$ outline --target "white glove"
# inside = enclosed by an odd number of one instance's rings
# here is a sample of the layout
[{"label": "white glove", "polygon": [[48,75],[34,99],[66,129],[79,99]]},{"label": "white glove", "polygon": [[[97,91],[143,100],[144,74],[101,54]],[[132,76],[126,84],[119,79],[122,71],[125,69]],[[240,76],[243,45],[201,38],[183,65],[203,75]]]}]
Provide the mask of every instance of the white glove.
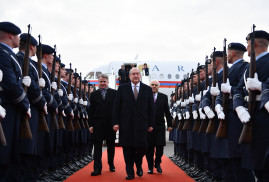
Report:
[{"label": "white glove", "polygon": [[30,106],[28,110],[26,113],[27,114],[30,119],[31,117],[31,111]]},{"label": "white glove", "polygon": [[46,115],[47,113],[48,115],[47,108],[47,104],[46,102],[43,108],[43,109]]},{"label": "white glove", "polygon": [[217,87],[213,87],[213,85],[210,90],[210,92],[212,96],[216,96],[219,95],[220,91],[217,85],[215,86]]},{"label": "white glove", "polygon": [[28,76],[24,76],[22,80],[22,83],[27,87],[29,87],[31,83],[31,78]]},{"label": "white glove", "polygon": [[43,78],[39,78],[38,83],[39,81],[39,86],[42,88],[46,87],[45,86],[45,80]]},{"label": "white glove", "polygon": [[176,102],[175,104],[174,102],[173,107],[176,108],[177,106]]},{"label": "white glove", "polygon": [[195,121],[198,117],[198,114],[196,110],[195,109],[192,113],[193,114],[193,118]]},{"label": "white glove", "polygon": [[250,116],[248,112],[245,107],[241,106],[239,106],[235,108],[236,111],[238,116],[242,123],[246,123],[250,120]]},{"label": "white glove", "polygon": [[[6,114],[6,110],[0,105],[0,116],[2,119],[5,118]],[[1,72],[2,72],[2,71],[1,70]],[[1,73],[0,72],[0,74],[1,74]]]},{"label": "white glove", "polygon": [[74,100],[74,101],[77,105],[78,102],[78,100],[77,96]]},{"label": "white glove", "polygon": [[248,89],[249,90],[254,91],[256,90],[261,91],[262,89],[262,81],[261,83],[258,79],[258,77],[257,73],[255,73],[254,78],[247,78],[247,81],[246,86]]},{"label": "white glove", "polygon": [[232,88],[230,84],[229,80],[227,77],[227,82],[226,83],[222,83],[221,86],[221,92],[226,93],[231,93],[231,88]]},{"label": "white glove", "polygon": [[211,108],[208,106],[206,106],[203,108],[205,113],[209,119],[212,119],[215,115]]},{"label": "white glove", "polygon": [[177,118],[176,117],[176,112],[173,112],[173,119]]},{"label": "white glove", "polygon": [[82,105],[83,105],[83,99],[79,99],[79,104]]},{"label": "white glove", "polygon": [[73,94],[69,94],[68,96],[68,100],[71,101],[73,100]]},{"label": "white glove", "polygon": [[178,113],[178,120],[182,120],[182,116],[181,113]]},{"label": "white glove", "polygon": [[206,90],[203,90],[203,95],[204,97],[209,90],[209,85]]},{"label": "white glove", "polygon": [[189,119],[190,117],[190,113],[187,111],[185,114],[185,119]]},{"label": "white glove", "polygon": [[177,106],[179,106],[181,101],[179,100],[176,101]]},{"label": "white glove", "polygon": [[3,77],[3,73],[1,69],[0,71],[0,82],[2,82]]},{"label": "white glove", "polygon": [[223,107],[219,104],[218,103],[215,107],[215,110],[218,116],[218,119],[225,119],[225,115],[223,111]]},{"label": "white glove", "polygon": [[62,116],[66,117],[64,116],[66,116],[64,110],[62,112]]},{"label": "white glove", "polygon": [[181,101],[181,106],[184,107],[186,107],[186,102],[184,100],[182,103]]},{"label": "white glove", "polygon": [[51,84],[51,88],[55,90],[57,90],[57,83],[56,82],[52,82]]},{"label": "white glove", "polygon": [[186,105],[189,105],[189,99],[186,99],[185,101]]},{"label": "white glove", "polygon": [[83,101],[83,105],[86,106],[87,106],[87,101]]},{"label": "white glove", "polygon": [[194,102],[194,98],[192,93],[192,96],[189,97],[189,103],[193,104]]},{"label": "white glove", "polygon": [[170,114],[172,111],[172,109],[170,109]]},{"label": "white glove", "polygon": [[268,100],[264,106],[265,108],[268,112],[269,114],[269,102]]},{"label": "white glove", "polygon": [[63,95],[63,90],[62,89],[58,89],[58,93],[61,98]]},{"label": "white glove", "polygon": [[199,108],[200,119],[206,119],[206,115],[202,112],[202,108]]},{"label": "white glove", "polygon": [[201,101],[201,92],[195,96],[195,100],[197,101]]},{"label": "white glove", "polygon": [[73,120],[74,118],[74,114],[73,109],[70,114],[70,115],[72,118]]}]

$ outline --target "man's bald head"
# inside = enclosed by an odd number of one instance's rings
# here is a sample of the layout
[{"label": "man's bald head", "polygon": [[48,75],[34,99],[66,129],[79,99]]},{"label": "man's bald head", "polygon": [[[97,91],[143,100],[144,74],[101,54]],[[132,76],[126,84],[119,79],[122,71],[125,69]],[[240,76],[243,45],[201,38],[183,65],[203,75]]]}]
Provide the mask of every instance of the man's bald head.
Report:
[{"label": "man's bald head", "polygon": [[152,88],[152,92],[155,93],[157,93],[159,89],[160,85],[159,81],[157,80],[152,80],[150,83],[150,87]]}]

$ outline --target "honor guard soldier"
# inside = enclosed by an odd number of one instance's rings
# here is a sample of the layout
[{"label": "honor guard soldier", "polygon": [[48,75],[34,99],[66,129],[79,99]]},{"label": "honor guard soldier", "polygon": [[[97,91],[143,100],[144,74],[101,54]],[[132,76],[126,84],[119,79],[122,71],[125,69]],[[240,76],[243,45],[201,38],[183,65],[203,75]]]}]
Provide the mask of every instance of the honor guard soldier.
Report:
[{"label": "honor guard soldier", "polygon": [[[269,56],[268,49],[269,39],[269,35],[266,31],[258,30],[260,31],[255,31],[249,34],[246,39],[247,41],[247,49],[249,57],[255,50],[256,62],[256,72],[253,78],[249,78],[250,65],[246,70],[237,87],[234,92],[233,102],[233,106],[238,116],[242,123],[247,124],[250,120],[250,115],[245,106],[252,103],[248,103],[248,91],[255,91],[256,95],[256,102],[253,115],[251,119],[253,128],[252,142],[249,144],[243,144],[242,157],[242,167],[245,168],[254,170],[256,178],[260,181],[269,181],[269,169],[264,167],[264,161],[265,157],[269,144],[269,134],[268,130],[269,126],[269,115],[267,111],[263,106],[264,102],[261,102],[261,96],[262,88],[264,84],[267,80],[269,76]],[[255,37],[254,44],[254,50],[251,50],[251,37],[254,33]]]},{"label": "honor guard soldier", "polygon": [[3,78],[0,84],[1,88],[0,94],[1,104],[6,111],[6,117],[1,119],[3,120],[1,121],[6,140],[6,146],[0,146],[0,181],[18,181],[19,175],[18,170],[12,169],[17,163],[19,159],[19,152],[20,150],[18,145],[19,137],[20,116],[27,114],[29,119],[31,117],[30,104],[22,85],[29,86],[31,82],[29,78],[22,79],[22,69],[16,56],[12,49],[18,47],[20,39],[18,35],[21,33],[21,29],[12,23],[8,22],[0,22],[0,69],[3,73]]},{"label": "honor guard soldier", "polygon": [[[227,59],[228,63],[233,65],[229,69],[227,82],[221,84],[221,93],[217,96],[215,110],[218,116],[218,119],[222,119],[226,118],[227,124],[227,130],[228,150],[230,159],[228,165],[230,169],[227,174],[226,181],[235,181],[239,182],[250,181],[255,181],[253,174],[250,170],[241,168],[241,146],[238,142],[242,129],[242,124],[236,114],[233,110],[233,102],[232,98],[234,94],[234,91],[243,75],[248,64],[247,62],[243,60],[244,53],[247,51],[245,46],[240,43],[230,43],[228,46],[228,52]],[[224,115],[222,104],[223,106],[223,93],[228,93],[230,96],[229,101],[228,112],[227,116]]]}]

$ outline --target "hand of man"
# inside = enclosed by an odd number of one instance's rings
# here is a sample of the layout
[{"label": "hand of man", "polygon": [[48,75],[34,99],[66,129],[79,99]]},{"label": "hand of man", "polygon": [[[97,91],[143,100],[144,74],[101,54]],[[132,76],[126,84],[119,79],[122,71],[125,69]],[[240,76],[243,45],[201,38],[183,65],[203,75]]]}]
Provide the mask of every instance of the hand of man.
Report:
[{"label": "hand of man", "polygon": [[207,92],[208,92],[210,87],[208,86],[206,90],[203,90],[203,96],[205,96]]},{"label": "hand of man", "polygon": [[83,100],[81,99],[79,99],[79,104],[82,105],[83,105]]},{"label": "hand of man", "polygon": [[178,119],[179,121],[182,120],[182,116],[181,113],[178,113]]},{"label": "hand of man", "polygon": [[87,106],[87,101],[83,101],[83,105],[86,106]]},{"label": "hand of man", "polygon": [[187,111],[185,114],[185,119],[189,119],[190,117],[190,113]]},{"label": "hand of man", "polygon": [[93,133],[93,127],[90,127],[89,129],[90,133]]},{"label": "hand of man", "polygon": [[26,113],[29,119],[30,117],[31,119],[31,111],[30,106],[28,110]]},{"label": "hand of man", "polygon": [[63,90],[62,89],[58,89],[58,93],[61,98],[63,95]]},{"label": "hand of man", "polygon": [[172,116],[174,120],[176,117],[176,112],[173,112],[173,116]]},{"label": "hand of man", "polygon": [[242,123],[246,123],[249,122],[250,118],[250,114],[248,112],[245,107],[241,106],[239,106],[235,108],[236,111],[238,116]]},{"label": "hand of man", "polygon": [[179,100],[176,101],[177,106],[179,106],[181,101]]},{"label": "hand of man", "polygon": [[206,115],[202,112],[202,108],[199,108],[200,119],[206,119]]},{"label": "hand of man", "polygon": [[39,87],[44,88],[45,86],[45,80],[43,78],[39,78],[38,83],[39,83]]},{"label": "hand of man", "polygon": [[218,119],[225,119],[225,114],[224,114],[222,106],[219,104],[218,103],[215,107],[215,110],[218,116]]},{"label": "hand of man", "polygon": [[31,78],[28,76],[24,76],[22,80],[22,83],[27,87],[29,87],[31,83]]},{"label": "hand of man", "polygon": [[148,127],[148,132],[152,132],[153,131],[153,127]]},{"label": "hand of man", "polygon": [[259,81],[257,73],[255,73],[254,78],[247,78],[246,88],[247,86],[248,90],[255,91],[255,90],[260,91],[262,90],[262,82]]},{"label": "hand of man", "polygon": [[2,82],[3,77],[3,73],[1,69],[0,71],[0,82]]},{"label": "hand of man", "polygon": [[209,119],[212,119],[215,115],[211,108],[208,106],[206,106],[202,109],[204,109],[205,113]]},{"label": "hand of man", "polygon": [[74,118],[74,113],[72,109],[70,115],[73,120]]},{"label": "hand of man", "polygon": [[78,100],[77,96],[74,100],[74,101],[77,105],[78,102]]},{"label": "hand of man", "polygon": [[47,103],[45,103],[44,107],[43,105],[43,110],[46,115],[48,114],[47,107]]},{"label": "hand of man", "polygon": [[192,104],[194,103],[194,99],[193,95],[189,97],[189,103]]},{"label": "hand of man", "polygon": [[117,132],[119,128],[119,125],[114,125],[113,128],[114,131]]},{"label": "hand of man", "polygon": [[220,91],[218,87],[218,85],[215,86],[217,87],[213,87],[213,85],[210,90],[210,92],[212,96],[216,96],[219,95]]},{"label": "hand of man", "polygon": [[68,100],[71,101],[73,100],[73,94],[69,94],[68,96]]},{"label": "hand of man", "polygon": [[167,131],[168,130],[170,132],[174,129],[172,127],[168,127]]},{"label": "hand of man", "polygon": [[[0,116],[2,119],[5,118],[6,114],[6,110],[0,105]],[[1,71],[1,70],[0,69],[0,71]]]},{"label": "hand of man", "polygon": [[201,92],[195,96],[195,100],[199,102],[200,100],[201,102]]},{"label": "hand of man", "polygon": [[192,113],[193,114],[193,118],[195,121],[198,117],[198,114],[196,110],[195,109]]},{"label": "hand of man", "polygon": [[227,82],[226,83],[222,83],[221,86],[221,92],[226,93],[231,93],[231,88],[232,88],[230,84],[229,80],[227,77]]},{"label": "hand of man", "polygon": [[66,117],[64,110],[62,112],[62,116]]},{"label": "hand of man", "polygon": [[184,107],[186,107],[186,102],[185,99],[182,103],[181,101],[181,106]]},{"label": "hand of man", "polygon": [[56,82],[52,82],[51,84],[51,88],[55,90],[57,90],[57,83]]}]

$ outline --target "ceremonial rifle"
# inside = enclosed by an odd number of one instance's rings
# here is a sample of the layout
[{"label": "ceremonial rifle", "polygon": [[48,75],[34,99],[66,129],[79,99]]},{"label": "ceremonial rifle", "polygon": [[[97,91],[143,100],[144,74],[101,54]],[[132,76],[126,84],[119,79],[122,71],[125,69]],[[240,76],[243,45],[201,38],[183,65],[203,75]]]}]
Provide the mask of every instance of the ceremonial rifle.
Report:
[{"label": "ceremonial rifle", "polygon": [[[49,130],[46,119],[46,114],[44,110],[41,110],[39,113],[39,117],[38,128],[39,132],[49,132]],[[39,43],[37,49],[37,55],[38,72],[39,79],[42,78],[42,50],[41,37],[39,34],[38,38],[39,36]],[[41,86],[40,88],[41,92],[43,88]]]},{"label": "ceremonial rifle", "polygon": [[[67,117],[67,131],[74,131],[74,128],[72,120],[72,116],[70,115],[68,116]],[[67,95],[68,95],[68,97],[71,92],[71,85],[72,73],[72,69],[71,71],[72,67],[70,62],[69,78],[68,82]],[[71,105],[71,102],[68,98],[69,105]]]},{"label": "ceremonial rifle", "polygon": [[[176,128],[177,124],[178,117],[176,115],[175,120],[173,117],[172,122],[172,127],[175,128]],[[176,84],[175,91],[175,102],[174,103],[176,103],[178,98],[178,93],[177,95],[178,91],[178,84]],[[173,107],[173,96],[171,96],[171,109]]]},{"label": "ceremonial rifle", "polygon": [[[227,121],[228,111],[229,97],[229,93],[222,93],[223,95],[223,101],[222,105],[224,114],[225,115],[225,119],[220,119],[220,123],[219,124],[216,135],[216,138],[226,138],[227,136]],[[223,74],[223,83],[227,83],[228,73],[227,59],[226,48],[226,39],[224,39],[223,48],[223,57],[224,61]]]},{"label": "ceremonial rifle", "polygon": [[[192,105],[190,102],[188,107],[187,105],[186,108],[188,108],[187,112],[189,112],[190,116],[190,118],[185,121],[183,128],[183,130],[191,130],[192,118]],[[190,80],[189,73],[186,75],[188,75],[187,82],[187,99],[191,98],[189,97],[192,96],[193,89],[192,84],[190,90],[189,86]],[[193,79],[191,78],[192,81],[191,81],[192,82],[190,83],[193,84]],[[193,73],[193,68],[192,70],[192,75]]]},{"label": "ceremonial rifle", "polygon": [[[185,98],[185,92],[184,85],[186,81],[185,82],[185,78],[184,80],[181,84],[180,90],[181,94],[181,103],[184,102]],[[178,126],[177,130],[182,130],[184,125],[184,118],[183,115],[181,121],[180,120]],[[183,113],[183,109],[181,106],[180,111],[181,109],[181,113]]]},{"label": "ceremonial rifle", "polygon": [[[29,123],[29,118],[27,114],[28,113],[23,113],[21,117],[20,127],[20,131],[19,135],[21,139],[32,139],[32,134]],[[29,59],[30,47],[31,39],[30,28],[31,28],[29,24],[28,27],[28,33],[26,43],[26,47],[23,62],[22,73],[22,77],[28,76],[29,66]],[[27,92],[27,88],[23,83],[23,88],[25,92],[26,94]]]},{"label": "ceremonial rifle", "polygon": [[[80,129],[81,129],[80,123],[79,122],[79,118],[77,114],[74,116],[74,128],[75,130]],[[77,69],[75,69],[75,73],[74,76],[75,74],[74,79],[75,79],[74,88],[74,98],[78,97],[77,96],[77,77],[78,79],[77,74]],[[74,103],[76,107],[78,106],[76,105],[78,104]]]},{"label": "ceremonial rifle", "polygon": [[[255,91],[248,90],[249,94],[249,98],[248,111],[250,115],[250,120],[245,125],[244,123],[243,129],[240,136],[239,140],[239,144],[249,144],[253,141],[252,140],[253,120],[255,112],[256,99],[256,95]],[[254,75],[256,71],[256,66],[255,47],[255,25],[253,25],[253,31],[251,35],[251,53],[249,71],[249,78],[254,78]]]},{"label": "ceremonial rifle", "polygon": [[[199,116],[199,112],[197,111],[198,116],[196,120],[195,121],[194,126],[192,131],[194,132],[198,132],[201,125],[200,117]],[[200,94],[200,72],[199,68],[200,64],[198,62],[197,71],[197,79],[198,77],[197,84],[197,94]],[[199,108],[200,101],[196,101],[197,106],[198,110]]]},{"label": "ceremonial rifle", "polygon": [[[79,104],[81,108],[81,114],[79,119],[81,128],[85,128],[83,116],[82,110],[83,112],[83,103],[82,106]],[[79,82],[80,80],[79,89],[79,100],[82,99],[82,84],[81,73],[80,71],[80,75]]]},{"label": "ceremonial rifle", "polygon": [[[57,81],[57,86],[59,90],[61,87],[61,56],[59,53],[59,67]],[[61,129],[65,129],[65,125],[63,121],[63,115],[64,114],[60,113],[58,115],[59,124],[59,128]]]},{"label": "ceremonial rifle", "polygon": [[[86,101],[87,101],[86,98],[86,85],[89,83],[84,83],[83,97],[83,100]],[[85,116],[84,120],[84,124],[86,128],[89,128],[87,117]],[[85,105],[83,105],[84,109],[86,112],[87,114],[87,106]]]}]

